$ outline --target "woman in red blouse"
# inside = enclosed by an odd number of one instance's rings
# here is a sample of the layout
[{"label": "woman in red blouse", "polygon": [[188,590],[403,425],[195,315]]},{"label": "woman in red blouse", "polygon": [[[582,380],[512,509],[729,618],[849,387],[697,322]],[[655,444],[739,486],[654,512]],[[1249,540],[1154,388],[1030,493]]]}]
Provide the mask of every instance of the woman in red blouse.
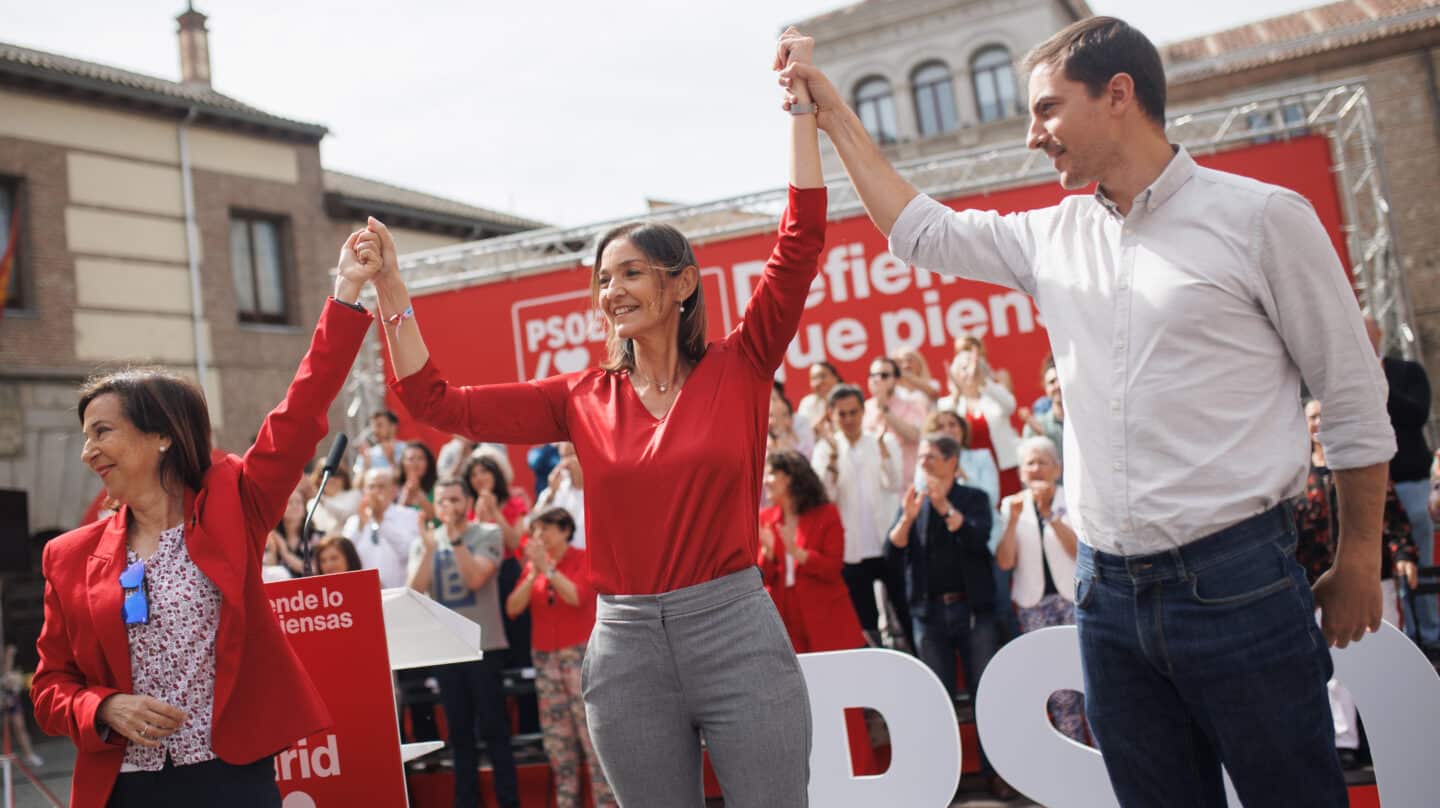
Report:
[{"label": "woman in red blouse", "polygon": [[600,239],[591,276],[592,301],[608,322],[608,356],[600,367],[517,384],[453,387],[431,361],[395,260],[396,249],[383,225],[373,224],[384,240],[386,267],[375,281],[395,376],[394,388],[412,415],[443,431],[485,441],[527,444],[570,441],[586,474],[587,556],[600,602],[584,665],[584,691],[592,740],[617,799],[628,808],[701,804],[701,733],[728,805],[807,805],[810,715],[804,679],[779,617],[753,564],[759,548],[756,523],[771,382],[798,327],[824,242],[826,201],[813,108],[798,107],[792,118],[791,189],[777,244],[738,325],[723,339],[707,343],[705,304],[697,261],[685,236],[664,224],[638,223],[615,228]]},{"label": "woman in red blouse", "polygon": [[579,766],[586,761],[597,806],[616,805],[591,743],[580,685],[582,664],[587,642],[595,622],[596,594],[589,582],[583,549],[569,547],[575,531],[574,519],[564,508],[550,508],[539,513],[531,520],[531,539],[525,546],[526,566],[519,582],[506,600],[506,613],[512,620],[528,609],[532,615],[532,650],[538,674],[537,683],[544,748],[555,778],[557,808],[579,808],[581,801]]},{"label": "woman in red blouse", "polygon": [[797,653],[842,650],[865,647],[865,640],[842,574],[844,547],[844,528],[837,508],[827,500],[823,485],[804,456],[792,451],[772,452],[766,460],[765,489],[774,505],[759,512],[761,536],[758,564],[766,586],[776,604]]},{"label": "woman in red blouse", "polygon": [[195,384],[159,370],[124,371],[95,379],[82,388],[78,411],[86,441],[81,457],[120,504],[117,513],[56,538],[44,548],[44,624],[37,645],[40,661],[32,686],[36,720],[47,733],[68,735],[78,747],[70,804],[74,808],[183,805],[280,807],[272,755],[329,724],[324,704],[286,640],[264,593],[261,567],[266,541],[328,426],[327,413],[373,321],[353,300],[381,265],[377,238],[360,230],[342,248],[334,297],[324,307],[313,340],[282,403],[268,415],[244,458],[211,449],[210,421],[203,394]]}]

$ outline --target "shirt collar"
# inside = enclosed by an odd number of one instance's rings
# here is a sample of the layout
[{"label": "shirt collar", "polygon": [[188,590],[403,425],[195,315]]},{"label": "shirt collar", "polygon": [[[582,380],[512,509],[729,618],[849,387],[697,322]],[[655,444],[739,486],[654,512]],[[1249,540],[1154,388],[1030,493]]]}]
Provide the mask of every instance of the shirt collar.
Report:
[{"label": "shirt collar", "polygon": [[[1138,195],[1132,208],[1132,213],[1136,206],[1143,206],[1146,212],[1152,212],[1168,200],[1193,177],[1196,169],[1196,163],[1183,146],[1171,144],[1174,156],[1154,182]],[[1116,218],[1123,218],[1117,205],[1105,195],[1101,186],[1097,185],[1094,195],[1097,202]]]}]

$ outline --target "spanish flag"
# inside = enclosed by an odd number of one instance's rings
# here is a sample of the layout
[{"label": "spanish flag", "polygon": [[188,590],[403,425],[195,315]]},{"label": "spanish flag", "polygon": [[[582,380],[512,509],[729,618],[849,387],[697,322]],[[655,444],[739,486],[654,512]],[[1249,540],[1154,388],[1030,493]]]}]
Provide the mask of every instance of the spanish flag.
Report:
[{"label": "spanish flag", "polygon": [[19,216],[18,211],[12,211],[9,230],[5,240],[3,252],[0,252],[0,317],[3,313],[7,301],[10,277],[12,272],[18,247],[19,229]]}]

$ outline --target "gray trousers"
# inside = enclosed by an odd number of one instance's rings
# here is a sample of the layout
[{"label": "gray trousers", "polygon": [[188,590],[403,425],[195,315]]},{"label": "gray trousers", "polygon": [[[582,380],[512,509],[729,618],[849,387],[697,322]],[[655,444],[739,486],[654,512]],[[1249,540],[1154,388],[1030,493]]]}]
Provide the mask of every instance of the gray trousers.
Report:
[{"label": "gray trousers", "polygon": [[596,622],[582,666],[582,688],[594,747],[621,808],[682,808],[704,805],[700,739],[703,735],[727,808],[804,808],[807,804],[811,723],[808,695],[798,661],[782,622],[754,567],[704,583],[657,595],[599,596]]}]

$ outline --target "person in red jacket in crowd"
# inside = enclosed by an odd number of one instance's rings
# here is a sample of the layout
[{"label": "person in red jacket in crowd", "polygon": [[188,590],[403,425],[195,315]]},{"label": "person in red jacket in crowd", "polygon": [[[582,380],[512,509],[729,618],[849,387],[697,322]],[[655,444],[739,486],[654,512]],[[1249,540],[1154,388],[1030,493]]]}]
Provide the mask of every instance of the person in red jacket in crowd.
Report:
[{"label": "person in red jacket in crowd", "polygon": [[580,766],[587,763],[596,806],[610,808],[616,805],[591,742],[580,683],[587,642],[595,623],[596,593],[590,583],[584,550],[571,546],[576,526],[573,516],[564,508],[552,507],[539,512],[530,522],[531,538],[524,546],[526,562],[521,578],[506,600],[506,614],[513,619],[528,610],[532,615],[532,649],[537,672],[536,687],[538,692],[544,748],[555,778],[557,808],[581,808]]},{"label": "person in red jacket in crowd", "polygon": [[767,456],[764,486],[773,506],[760,511],[759,525],[761,534],[758,564],[767,590],[774,601],[797,653],[842,650],[864,647],[866,642],[841,572],[844,552],[844,529],[837,507],[828,501],[824,487],[807,459],[795,451],[777,451]]},{"label": "person in red jacket in crowd", "polygon": [[[709,342],[698,260],[685,235],[665,224],[638,222],[617,227],[600,238],[591,275],[592,302],[606,319],[608,356],[601,366],[521,383],[460,387],[449,385],[425,347],[388,232],[380,224],[386,266],[375,280],[398,395],[413,416],[448,433],[503,443],[572,442],[586,477],[586,540],[592,582],[599,595],[596,626],[589,640],[583,678],[589,728],[598,755],[617,800],[628,808],[698,805],[703,801],[701,735],[728,806],[807,805],[810,743],[809,699],[797,658],[754,564],[758,548],[757,522],[771,383],[799,324],[824,244],[826,198],[813,108],[792,107],[790,192],[777,243],[737,326],[725,338]],[[781,68],[792,55],[782,50],[775,65]]]},{"label": "person in red jacket in crowd", "polygon": [[299,739],[326,728],[330,721],[324,703],[282,633],[263,590],[261,567],[267,538],[328,426],[326,416],[373,320],[354,300],[382,264],[375,236],[357,230],[342,247],[334,296],[323,310],[314,337],[283,402],[269,414],[244,458],[211,449],[211,424],[203,393],[195,384],[162,370],[130,370],[99,377],[83,386],[77,409],[86,439],[81,457],[120,505],[117,513],[53,539],[44,551],[44,623],[37,645],[40,662],[31,689],[37,722],[46,733],[68,735],[78,748],[70,804],[75,808],[183,805],[280,807],[272,756]]}]

